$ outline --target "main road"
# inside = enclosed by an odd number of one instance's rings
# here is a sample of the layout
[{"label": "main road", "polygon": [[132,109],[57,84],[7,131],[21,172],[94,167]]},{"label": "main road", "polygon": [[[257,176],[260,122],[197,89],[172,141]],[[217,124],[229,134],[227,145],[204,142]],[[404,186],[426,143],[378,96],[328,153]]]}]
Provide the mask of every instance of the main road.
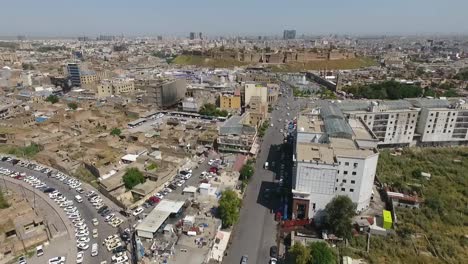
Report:
[{"label": "main road", "polygon": [[[270,247],[276,244],[276,223],[274,219],[274,215],[271,211],[277,211],[281,206],[281,201],[275,196],[269,194],[271,190],[277,189],[278,185],[275,181],[275,177],[279,178],[279,171],[284,169],[281,164],[290,164],[290,161],[285,160],[289,155],[282,155],[288,147],[284,146],[283,141],[284,137],[280,130],[284,130],[285,123],[285,119],[292,120],[302,106],[300,100],[295,101],[291,90],[286,88],[276,105],[275,109],[271,114],[271,122],[274,125],[268,129],[263,139],[260,152],[257,157],[255,167],[255,173],[247,187],[243,201],[243,206],[240,213],[240,218],[233,231],[231,243],[229,247],[227,256],[223,259],[223,263],[230,264],[238,264],[243,255],[248,255],[248,263],[268,263],[270,258],[269,253]],[[291,177],[287,169],[283,171],[286,182],[286,177]],[[267,160],[270,164],[269,168],[265,170],[264,165]]]}]

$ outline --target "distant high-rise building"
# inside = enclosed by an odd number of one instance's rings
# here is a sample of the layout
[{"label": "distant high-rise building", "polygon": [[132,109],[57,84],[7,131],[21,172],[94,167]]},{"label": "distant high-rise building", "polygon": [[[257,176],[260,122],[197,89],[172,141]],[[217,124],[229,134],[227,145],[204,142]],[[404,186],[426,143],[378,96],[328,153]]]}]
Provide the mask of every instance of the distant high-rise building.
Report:
[{"label": "distant high-rise building", "polygon": [[196,33],[194,32],[190,32],[189,38],[190,40],[194,40],[196,35]]},{"label": "distant high-rise building", "polygon": [[18,35],[17,38],[17,40],[22,41],[26,40],[27,39],[26,36],[22,35]]},{"label": "distant high-rise building", "polygon": [[296,37],[296,30],[284,30],[283,34],[283,38],[284,40],[295,39]]},{"label": "distant high-rise building", "polygon": [[163,39],[163,37],[161,36],[157,36],[157,40],[160,41],[164,40]]},{"label": "distant high-rise building", "polygon": [[67,67],[68,76],[73,86],[81,86],[81,73],[79,64],[75,63],[69,63],[68,62]]},{"label": "distant high-rise building", "polygon": [[198,37],[200,40],[203,39],[202,34],[202,32],[199,32],[198,35]]},{"label": "distant high-rise building", "polygon": [[86,41],[89,41],[90,39],[88,37],[84,36],[80,36],[79,38],[78,36],[78,41],[84,41],[82,42]]},{"label": "distant high-rise building", "polygon": [[110,35],[101,35],[96,39],[99,41],[114,41],[116,38],[116,36]]}]

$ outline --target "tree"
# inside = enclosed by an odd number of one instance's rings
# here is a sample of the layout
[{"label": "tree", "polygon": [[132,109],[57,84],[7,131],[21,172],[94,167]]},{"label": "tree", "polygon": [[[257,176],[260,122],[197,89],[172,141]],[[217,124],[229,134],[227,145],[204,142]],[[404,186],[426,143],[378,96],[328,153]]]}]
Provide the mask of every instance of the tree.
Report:
[{"label": "tree", "polygon": [[240,173],[240,179],[243,180],[248,180],[252,177],[254,173],[254,169],[252,165],[249,163],[247,163],[241,168]]},{"label": "tree", "polygon": [[66,105],[70,108],[70,109],[75,110],[78,108],[78,104],[74,102],[71,102]]},{"label": "tree", "polygon": [[206,104],[205,104],[200,108],[199,113],[200,115],[213,116],[220,116],[224,117],[228,116],[228,112],[225,110],[220,110],[213,104],[208,103]]},{"label": "tree", "polygon": [[115,136],[120,136],[121,134],[121,130],[118,128],[113,128],[110,133],[110,135]]},{"label": "tree", "polygon": [[308,262],[311,264],[332,264],[336,263],[336,259],[333,250],[324,242],[313,242],[308,245],[310,252],[311,257],[311,261]]},{"label": "tree", "polygon": [[136,168],[128,168],[126,172],[124,176],[123,175],[123,180],[124,184],[127,189],[131,189],[135,186],[141,183],[143,183],[145,182],[145,178],[142,172],[141,172]]},{"label": "tree", "polygon": [[311,258],[310,253],[310,251],[301,243],[295,243],[289,250],[290,258],[291,256],[292,263],[299,264],[308,264]]},{"label": "tree", "polygon": [[223,191],[220,199],[218,208],[223,227],[226,228],[231,226],[236,223],[239,217],[239,210],[241,206],[241,200],[238,196],[236,192],[230,189]]},{"label": "tree", "polygon": [[325,88],[321,95],[321,98],[324,99],[335,99],[337,98],[335,93],[330,90],[326,89]]},{"label": "tree", "polygon": [[356,208],[356,204],[354,204],[348,196],[343,196],[341,195],[334,198],[326,205],[325,212],[325,221],[327,228],[339,237],[346,238],[350,238],[352,230],[352,218],[355,214]]},{"label": "tree", "polygon": [[59,98],[55,95],[50,95],[44,100],[53,104],[57,103],[59,100]]}]

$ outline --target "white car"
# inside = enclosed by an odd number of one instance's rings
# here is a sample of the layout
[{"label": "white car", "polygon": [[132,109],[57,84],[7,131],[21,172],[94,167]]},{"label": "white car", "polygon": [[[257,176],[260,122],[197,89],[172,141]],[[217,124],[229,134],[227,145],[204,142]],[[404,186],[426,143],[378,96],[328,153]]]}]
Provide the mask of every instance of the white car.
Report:
[{"label": "white car", "polygon": [[140,214],[144,211],[144,208],[140,207],[137,208],[137,209],[133,211],[133,215],[136,216]]},{"label": "white car", "polygon": [[90,239],[89,237],[81,237],[77,238],[77,244],[82,243],[87,243],[91,240]]},{"label": "white car", "polygon": [[76,263],[78,264],[82,264],[84,259],[84,253],[83,251],[79,251],[77,254]]},{"label": "white car", "polygon": [[124,222],[123,221],[122,219],[116,217],[116,218],[113,219],[110,223],[111,226],[113,227],[117,227]]},{"label": "white car", "polygon": [[49,259],[48,263],[51,264],[61,264],[65,263],[66,259],[64,256],[59,256],[61,257],[56,257]]},{"label": "white car", "polygon": [[113,213],[110,214],[105,217],[105,222],[109,222],[111,219],[115,217],[115,214]]},{"label": "white car", "polygon": [[109,244],[107,246],[107,250],[110,251],[111,251],[118,247],[122,246],[122,243],[119,241],[111,244]]},{"label": "white car", "polygon": [[98,230],[97,229],[93,229],[92,232],[92,234],[93,238],[97,238],[98,236]]},{"label": "white car", "polygon": [[99,222],[97,218],[93,218],[92,220],[92,224],[95,226],[99,225]]},{"label": "white car", "polygon": [[80,237],[90,236],[89,235],[89,231],[78,231],[80,232],[76,232],[75,235],[75,236]]},{"label": "white car", "polygon": [[89,248],[89,244],[85,243],[78,243],[77,245],[77,249],[78,248],[82,250],[85,250]]}]

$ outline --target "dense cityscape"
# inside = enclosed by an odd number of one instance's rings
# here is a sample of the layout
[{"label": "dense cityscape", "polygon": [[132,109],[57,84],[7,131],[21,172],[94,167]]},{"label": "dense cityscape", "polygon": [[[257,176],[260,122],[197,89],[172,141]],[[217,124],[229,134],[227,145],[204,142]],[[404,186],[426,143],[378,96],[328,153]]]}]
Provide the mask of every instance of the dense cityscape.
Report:
[{"label": "dense cityscape", "polygon": [[196,31],[181,36],[160,34],[153,37],[104,34],[80,34],[74,37],[40,37],[21,34],[0,39],[0,263],[40,264],[77,263],[175,263],[179,264],[234,263],[362,264],[367,263],[466,263],[468,256],[467,212],[468,192],[468,36],[448,34],[405,35],[309,34],[287,26],[275,34],[222,36]]}]

